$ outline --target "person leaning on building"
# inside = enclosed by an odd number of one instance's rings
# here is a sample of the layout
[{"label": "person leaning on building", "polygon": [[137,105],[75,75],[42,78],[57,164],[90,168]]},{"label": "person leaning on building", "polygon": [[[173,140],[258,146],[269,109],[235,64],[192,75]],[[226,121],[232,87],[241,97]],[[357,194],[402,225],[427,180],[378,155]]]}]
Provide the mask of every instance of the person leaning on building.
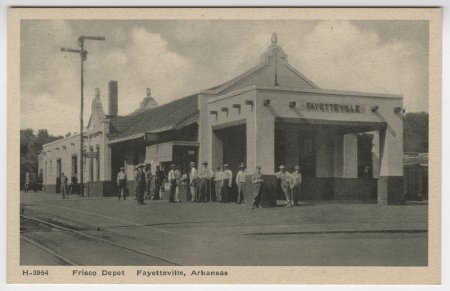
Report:
[{"label": "person leaning on building", "polygon": [[119,189],[118,196],[119,201],[122,196],[125,201],[127,194],[126,196],[127,182],[126,175],[124,171],[124,167],[121,167],[119,172],[117,175],[117,184]]},{"label": "person leaning on building", "polygon": [[198,171],[197,171],[195,162],[190,162],[190,172],[189,176],[190,186],[191,198],[191,202],[198,202],[198,177]]},{"label": "person leaning on building", "polygon": [[232,173],[229,169],[227,164],[224,164],[224,168],[222,176],[223,180],[222,185],[222,202],[228,202],[229,200],[229,188],[231,188],[232,184]]},{"label": "person leaning on building", "polygon": [[173,164],[171,164],[170,168],[171,168],[168,174],[168,180],[170,184],[169,201],[169,203],[173,203],[175,198],[177,183],[175,171],[175,165]]},{"label": "person leaning on building", "polygon": [[141,164],[137,166],[137,175],[136,180],[137,184],[136,188],[137,196],[137,203],[141,205],[144,204],[144,197],[146,185],[146,181],[145,174],[143,170],[144,166],[145,165]]},{"label": "person leaning on building", "polygon": [[280,181],[280,184],[283,192],[284,192],[286,200],[286,207],[292,207],[292,199],[290,189],[290,173],[286,170],[284,165],[282,165],[278,168],[281,170],[277,173],[277,177]]},{"label": "person leaning on building", "polygon": [[294,172],[290,175],[290,178],[289,183],[290,181],[291,198],[293,201],[294,206],[298,206],[299,199],[300,193],[300,187],[302,179],[301,173],[300,172],[300,168],[299,166],[295,166],[295,168]]},{"label": "person leaning on building", "polygon": [[160,198],[160,194],[161,188],[163,184],[164,180],[164,173],[161,169],[159,165],[156,166],[155,179],[155,185],[154,194],[152,198],[154,200],[159,200]]},{"label": "person leaning on building", "polygon": [[220,166],[218,166],[217,168],[216,166],[216,171],[214,174],[214,182],[215,190],[216,202],[220,202],[222,201],[222,197],[223,179],[223,172]]},{"label": "person leaning on building", "polygon": [[255,189],[253,197],[252,209],[257,208],[262,208],[261,204],[262,202],[264,189],[263,188],[263,178],[261,172],[261,166],[257,166],[256,169],[255,173],[252,178],[252,183],[255,184]]},{"label": "person leaning on building", "polygon": [[68,200],[68,178],[64,175],[66,174],[62,173],[61,180],[61,190],[63,198],[63,199],[67,198]]},{"label": "person leaning on building", "polygon": [[239,168],[239,170],[236,177],[236,183],[238,187],[238,191],[237,204],[241,204],[244,200],[244,189],[246,181],[246,172],[244,163],[242,163]]}]

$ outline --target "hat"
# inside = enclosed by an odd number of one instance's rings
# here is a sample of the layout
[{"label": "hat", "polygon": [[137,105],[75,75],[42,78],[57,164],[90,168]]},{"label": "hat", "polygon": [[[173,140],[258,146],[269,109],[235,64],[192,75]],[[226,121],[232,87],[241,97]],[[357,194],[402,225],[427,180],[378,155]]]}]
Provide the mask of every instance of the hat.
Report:
[{"label": "hat", "polygon": [[298,169],[299,171],[300,167],[301,166],[296,165],[298,166],[295,166],[296,171]]},{"label": "hat", "polygon": [[284,165],[280,165],[279,167],[280,169],[284,169],[286,167]]},{"label": "hat", "polygon": [[223,167],[228,167],[228,164],[224,164]]},{"label": "hat", "polygon": [[124,167],[120,167],[121,171],[122,170],[126,169]]},{"label": "hat", "polygon": [[190,166],[195,166],[196,165],[195,162],[190,162]]},{"label": "hat", "polygon": [[170,168],[171,166],[171,168],[175,168],[175,164],[171,164]]},{"label": "hat", "polygon": [[257,165],[256,168],[260,169],[263,168],[259,165]]},{"label": "hat", "polygon": [[203,165],[208,165],[208,161],[207,163],[206,161],[201,164]]},{"label": "hat", "polygon": [[242,164],[238,167],[241,168],[245,168],[245,164],[244,163],[240,163]]},{"label": "hat", "polygon": [[143,164],[139,164],[135,167],[137,168],[141,168],[145,166]]}]

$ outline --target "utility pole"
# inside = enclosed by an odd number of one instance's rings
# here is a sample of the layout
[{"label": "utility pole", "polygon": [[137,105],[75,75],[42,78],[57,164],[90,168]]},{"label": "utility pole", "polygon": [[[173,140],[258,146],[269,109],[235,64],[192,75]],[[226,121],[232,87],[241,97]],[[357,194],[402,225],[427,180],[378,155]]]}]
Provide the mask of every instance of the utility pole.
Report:
[{"label": "utility pole", "polygon": [[81,35],[77,40],[78,45],[81,49],[75,49],[61,48],[61,51],[66,52],[76,53],[80,54],[81,62],[81,90],[80,113],[80,150],[79,154],[80,158],[80,179],[79,183],[80,185],[80,195],[84,197],[84,180],[83,173],[84,175],[83,160],[84,139],[83,130],[84,124],[83,120],[84,104],[84,61],[86,61],[88,52],[84,48],[84,40],[91,40],[104,41],[106,37],[90,36],[85,36]]}]

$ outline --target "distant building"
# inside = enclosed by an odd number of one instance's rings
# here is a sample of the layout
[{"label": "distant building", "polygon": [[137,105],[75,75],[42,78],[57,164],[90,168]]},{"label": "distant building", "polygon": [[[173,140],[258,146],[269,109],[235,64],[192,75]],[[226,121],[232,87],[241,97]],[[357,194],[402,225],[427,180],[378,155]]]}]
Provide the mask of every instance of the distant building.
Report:
[{"label": "distant building", "polygon": [[[280,164],[290,168],[300,164],[303,174],[302,199],[351,199],[372,200],[384,203],[403,200],[403,102],[401,96],[395,95],[329,90],[320,88],[288,63],[288,56],[278,44],[274,34],[270,47],[261,56],[261,62],[257,66],[229,81],[199,93],[159,106],[149,91],[137,110],[126,116],[117,116],[117,84],[109,86],[109,113],[105,114],[99,98],[94,99],[85,141],[85,151],[96,153],[84,158],[86,190],[89,195],[114,195],[115,177],[121,166],[125,166],[129,181],[133,184],[133,166],[139,163],[164,164],[175,162],[186,167],[190,161],[200,162],[208,161],[212,169],[227,162],[235,174],[239,164],[244,162],[251,173],[257,164],[261,165],[269,193],[273,194],[270,199],[277,200],[275,174]],[[45,184],[48,189],[54,189],[56,178],[64,171],[66,175],[77,174],[79,161],[76,135],[44,145],[42,163]],[[250,185],[246,190],[248,196],[251,191]]]}]

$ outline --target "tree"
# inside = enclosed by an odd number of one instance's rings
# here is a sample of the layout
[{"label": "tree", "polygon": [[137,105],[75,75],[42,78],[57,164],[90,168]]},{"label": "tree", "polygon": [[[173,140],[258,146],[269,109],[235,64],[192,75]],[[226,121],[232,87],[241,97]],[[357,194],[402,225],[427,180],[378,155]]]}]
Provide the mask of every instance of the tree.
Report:
[{"label": "tree", "polygon": [[416,113],[407,113],[404,118],[404,152],[417,152],[421,153],[428,152],[429,121],[429,114],[425,112],[420,112]]},{"label": "tree", "polygon": [[25,174],[27,172],[34,173],[38,174],[38,155],[41,150],[43,145],[58,139],[63,138],[62,136],[56,136],[50,135],[46,129],[39,129],[36,136],[32,129],[25,129],[20,131],[20,174],[21,186],[23,186]]}]

